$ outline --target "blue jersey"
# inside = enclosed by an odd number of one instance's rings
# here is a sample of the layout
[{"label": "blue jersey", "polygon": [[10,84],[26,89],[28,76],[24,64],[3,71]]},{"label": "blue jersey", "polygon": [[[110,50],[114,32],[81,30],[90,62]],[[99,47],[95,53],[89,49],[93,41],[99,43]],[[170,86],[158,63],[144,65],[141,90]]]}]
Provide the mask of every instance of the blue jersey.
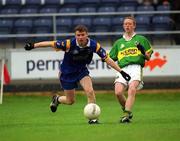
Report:
[{"label": "blue jersey", "polygon": [[[88,58],[86,61],[82,62],[75,61],[73,60],[73,56],[72,52],[81,48],[78,44],[75,37],[71,39],[63,40],[58,40],[54,42],[54,48],[57,50],[61,50],[65,52],[64,55],[64,57],[62,63],[60,65],[60,71],[64,74],[70,74],[80,72],[82,70],[88,69],[86,68],[87,64],[89,64],[91,62],[92,58]],[[86,47],[89,48],[90,52],[95,53],[97,53],[100,57],[103,60],[107,59],[108,55],[104,49],[100,46],[101,45],[94,40],[90,39],[89,39],[88,43]]]}]

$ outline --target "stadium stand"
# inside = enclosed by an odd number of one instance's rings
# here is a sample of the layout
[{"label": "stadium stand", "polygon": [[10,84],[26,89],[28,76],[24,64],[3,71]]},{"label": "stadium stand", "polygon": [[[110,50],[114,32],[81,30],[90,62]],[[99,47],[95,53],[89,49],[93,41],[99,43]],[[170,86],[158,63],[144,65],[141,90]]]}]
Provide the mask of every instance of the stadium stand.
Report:
[{"label": "stadium stand", "polygon": [[42,7],[39,11],[39,13],[57,13],[57,10],[58,12],[57,6],[53,5],[46,5]]},{"label": "stadium stand", "polygon": [[80,7],[78,10],[79,13],[89,13],[92,12],[90,13],[96,12],[96,8],[91,6],[92,7],[85,6],[87,7]]},{"label": "stadium stand", "polygon": [[3,7],[0,12],[2,14],[18,14],[19,12],[19,7],[11,6],[13,7],[7,6],[5,7]]},{"label": "stadium stand", "polygon": [[40,13],[44,13],[42,12],[49,13],[57,13],[59,9],[60,5],[60,0],[49,0],[51,1],[47,0],[44,0],[44,2],[42,6],[41,5]]},{"label": "stadium stand", "polygon": [[41,0],[25,0],[25,4],[20,8],[23,9],[21,8],[26,9],[35,9],[37,10],[33,10],[39,12],[39,9],[42,5]]},{"label": "stadium stand", "polygon": [[[151,5],[140,5],[137,7],[137,11],[155,11],[155,8]],[[154,14],[150,14],[146,15],[148,14],[144,15],[147,16],[152,17],[153,15]],[[145,14],[140,14],[143,15]]]},{"label": "stadium stand", "polygon": [[111,18],[105,17],[97,17],[93,19],[93,23],[94,31],[97,32],[106,32],[110,31],[111,23]]},{"label": "stadium stand", "polygon": [[[12,33],[13,25],[13,20],[11,19],[0,19],[0,34],[3,35],[11,34]],[[7,42],[8,40],[8,38],[0,38],[0,41],[3,42]]]},{"label": "stadium stand", "polygon": [[[112,27],[111,25],[111,31],[114,32],[123,32],[123,28],[122,27],[124,17],[122,16],[116,16],[112,18],[111,23]],[[119,35],[115,35],[111,37],[112,42],[113,42],[119,38],[121,36]]]},{"label": "stadium stand", "polygon": [[120,6],[117,8],[117,12],[130,12],[131,10],[131,12],[136,10],[135,6]]},{"label": "stadium stand", "polygon": [[13,26],[13,20],[11,19],[0,19],[0,34],[10,34],[12,30]]},{"label": "stadium stand", "polygon": [[57,33],[67,33],[71,32],[72,25],[72,21],[71,18],[66,18],[58,17],[56,21],[56,25]]},{"label": "stadium stand", "polygon": [[83,24],[87,26],[89,29],[89,31],[91,31],[92,19],[89,17],[81,17],[74,19],[73,23],[73,27],[79,24]]},{"label": "stadium stand", "polygon": [[[33,24],[35,29],[38,30],[39,32],[40,33],[49,33],[47,32],[51,33],[52,32],[51,28],[52,30],[52,18],[37,18],[34,22]],[[44,30],[39,30],[37,29],[42,29]]]},{"label": "stadium stand", "polygon": [[[21,14],[21,17],[15,17],[11,18],[10,20],[12,24],[3,25],[3,22],[8,22],[9,18],[1,17],[0,33],[5,34],[11,34],[18,33],[16,34],[27,33],[53,33],[53,15],[54,13],[62,15],[56,15],[56,31],[55,33],[68,33],[73,32],[73,27],[79,23],[86,24],[89,28],[89,32],[122,32],[122,20],[125,15],[124,16],[124,12],[129,12],[129,15],[134,15],[137,21],[137,31],[166,31],[173,30],[179,28],[177,23],[177,28],[173,28],[172,23],[172,19],[170,14],[164,13],[161,11],[171,11],[171,5],[167,5],[162,4],[156,5],[151,5],[139,4],[137,0],[78,0],[80,1],[72,0],[22,0],[4,0],[2,5],[2,0],[0,6],[0,15],[9,14]],[[97,12],[106,13],[103,16],[99,15],[95,16],[91,15],[86,16],[80,15],[81,16],[74,15],[75,13],[80,14],[94,13]],[[44,14],[47,17],[46,13],[51,14],[50,18],[43,17],[42,15],[40,17],[32,16],[27,19],[26,14]],[[119,12],[119,15],[107,15],[111,12]],[[27,29],[29,25],[28,21],[32,21],[31,28]],[[142,14],[132,14],[135,12],[146,12]],[[157,12],[159,11],[159,14],[152,14],[152,12]],[[28,24],[28,26],[23,25],[23,22]],[[7,28],[8,25],[11,25],[11,27]],[[66,16],[61,14],[66,13]],[[123,13],[121,16],[121,11]],[[22,17],[23,13],[24,17]],[[113,36],[110,37],[114,38]]]},{"label": "stadium stand", "polygon": [[118,0],[101,0],[101,3],[107,3],[105,4],[115,3],[117,5],[122,1]]},{"label": "stadium stand", "polygon": [[151,19],[147,16],[143,16],[139,15],[135,17],[137,25],[136,30],[139,31],[147,31],[151,30],[150,27],[151,22],[150,21]]},{"label": "stadium stand", "polygon": [[[52,18],[37,18],[33,23],[34,27],[33,25],[33,33],[40,34],[52,33],[52,26],[53,28],[52,23]],[[44,40],[48,40],[51,38],[45,37],[38,37],[34,40],[40,41]]]},{"label": "stadium stand", "polygon": [[6,0],[5,3],[5,5],[12,6],[19,6],[23,3],[22,2],[21,0]]},{"label": "stadium stand", "polygon": [[123,21],[123,17],[121,16],[117,16],[112,19],[112,23],[110,24],[112,24],[111,29],[112,31],[117,32],[122,32],[123,31],[122,27]]},{"label": "stadium stand", "polygon": [[[19,19],[17,19],[14,23],[14,28],[13,33],[16,34],[32,34],[32,30],[33,22],[31,18],[23,18],[23,19],[21,18]],[[28,40],[28,37],[19,37],[15,38],[15,39],[20,42],[24,42]]]},{"label": "stadium stand", "polygon": [[21,8],[19,13],[22,14],[34,14],[38,13],[38,9],[33,7],[23,7]]},{"label": "stadium stand", "polygon": [[81,0],[81,3],[84,4],[80,6],[92,6],[96,8],[102,4],[101,1],[102,0]]},{"label": "stadium stand", "polygon": [[170,5],[158,5],[156,8],[157,11],[161,11],[162,13],[157,14],[160,15],[165,15],[170,16],[170,14],[168,13],[165,14],[163,11],[170,11],[171,9]]},{"label": "stadium stand", "polygon": [[111,6],[102,6],[100,7],[99,7],[97,11],[100,12],[115,12],[115,7]]},{"label": "stadium stand", "polygon": [[41,3],[42,5],[41,0],[26,0],[25,3],[25,5],[31,5],[32,6],[37,5],[41,5]]},{"label": "stadium stand", "polygon": [[77,11],[77,7],[72,5],[67,5],[59,9],[59,13],[76,13]]},{"label": "stadium stand", "polygon": [[153,16],[152,20],[153,28],[155,31],[167,31],[172,29],[172,19],[168,16],[156,15],[158,16]]},{"label": "stadium stand", "polygon": [[45,0],[44,4],[45,3],[47,5],[54,5],[52,6],[58,5],[59,7],[60,3],[60,0]]},{"label": "stadium stand", "polygon": [[[156,15],[158,16],[154,16],[152,19],[153,29],[155,31],[168,31],[172,30],[172,19],[168,16]],[[163,41],[163,40],[167,42],[167,41],[172,42],[172,37],[171,35],[163,34],[156,34],[158,35],[153,35],[153,39],[156,40]]]},{"label": "stadium stand", "polygon": [[[110,32],[111,24],[111,18],[107,17],[97,17],[93,19],[92,28],[93,32]],[[94,36],[97,40],[103,42],[108,40],[108,37],[104,36],[96,36],[98,35]]]},{"label": "stadium stand", "polygon": [[64,0],[64,3],[62,3],[66,6],[75,6],[76,4],[76,8],[77,6],[78,8],[81,3],[81,0]]},{"label": "stadium stand", "polygon": [[171,9],[170,10],[170,5],[158,5],[157,7],[157,11],[170,11]]},{"label": "stadium stand", "polygon": [[101,5],[104,5],[118,7],[116,6],[120,5],[120,0],[101,0]]},{"label": "stadium stand", "polygon": [[33,23],[32,19],[28,19],[22,18],[24,19],[21,18],[19,19],[17,19],[14,23],[14,29],[13,33],[18,34],[27,34],[32,33],[31,30]]},{"label": "stadium stand", "polygon": [[132,6],[136,7],[138,5],[138,1],[136,0],[120,0],[121,5],[124,6]]}]

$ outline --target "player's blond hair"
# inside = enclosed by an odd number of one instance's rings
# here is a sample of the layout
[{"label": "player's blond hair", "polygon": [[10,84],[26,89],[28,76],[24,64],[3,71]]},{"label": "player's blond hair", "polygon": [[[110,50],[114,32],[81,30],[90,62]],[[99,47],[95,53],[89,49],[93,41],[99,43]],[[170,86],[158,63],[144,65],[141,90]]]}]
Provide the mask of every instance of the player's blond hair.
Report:
[{"label": "player's blond hair", "polygon": [[136,19],[132,16],[128,16],[124,18],[123,22],[123,24],[125,20],[128,19],[132,20],[134,25],[136,26]]}]

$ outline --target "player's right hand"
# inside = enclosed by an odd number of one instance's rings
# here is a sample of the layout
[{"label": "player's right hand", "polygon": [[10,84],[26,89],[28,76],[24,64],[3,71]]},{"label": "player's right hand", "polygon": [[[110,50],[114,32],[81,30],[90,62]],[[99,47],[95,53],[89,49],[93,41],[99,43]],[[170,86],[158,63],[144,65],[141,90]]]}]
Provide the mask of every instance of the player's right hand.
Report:
[{"label": "player's right hand", "polygon": [[25,44],[24,49],[29,51],[30,50],[34,49],[34,44],[32,43],[26,43],[26,46]]},{"label": "player's right hand", "polygon": [[126,81],[129,81],[131,78],[131,76],[122,70],[121,72],[120,72],[123,77]]}]

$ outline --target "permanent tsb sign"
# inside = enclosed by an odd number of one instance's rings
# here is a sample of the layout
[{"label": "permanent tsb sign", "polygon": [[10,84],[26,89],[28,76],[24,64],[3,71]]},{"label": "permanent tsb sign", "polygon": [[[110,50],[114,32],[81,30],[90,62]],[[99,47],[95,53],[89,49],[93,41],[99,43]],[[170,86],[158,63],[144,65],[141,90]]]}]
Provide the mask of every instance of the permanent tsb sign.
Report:
[{"label": "permanent tsb sign", "polygon": [[[59,52],[51,51],[46,51],[42,49],[40,50],[28,51],[11,50],[10,60],[11,68],[10,75],[11,73],[12,80],[27,79],[57,79],[58,77],[59,69],[59,65],[62,62],[64,53],[60,51]],[[180,59],[179,55],[180,53],[180,49],[155,49],[153,54],[151,60],[146,62],[145,66],[143,70],[144,74],[144,76],[151,76],[155,77],[162,76],[180,76]],[[95,78],[110,78],[115,77],[115,75],[116,71],[109,67],[106,63],[101,61],[100,57],[97,55],[95,53],[92,62],[87,66],[90,72],[90,75]]]}]

